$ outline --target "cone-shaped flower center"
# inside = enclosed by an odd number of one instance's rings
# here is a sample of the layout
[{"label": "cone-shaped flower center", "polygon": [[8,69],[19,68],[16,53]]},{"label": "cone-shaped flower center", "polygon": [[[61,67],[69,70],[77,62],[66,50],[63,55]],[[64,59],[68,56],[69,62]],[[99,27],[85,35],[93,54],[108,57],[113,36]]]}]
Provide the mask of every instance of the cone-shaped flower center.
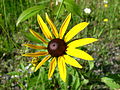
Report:
[{"label": "cone-shaped flower center", "polygon": [[65,54],[65,51],[67,47],[66,42],[65,44],[64,40],[60,39],[54,39],[50,41],[48,45],[48,51],[51,56],[56,57],[63,56],[61,55]]}]

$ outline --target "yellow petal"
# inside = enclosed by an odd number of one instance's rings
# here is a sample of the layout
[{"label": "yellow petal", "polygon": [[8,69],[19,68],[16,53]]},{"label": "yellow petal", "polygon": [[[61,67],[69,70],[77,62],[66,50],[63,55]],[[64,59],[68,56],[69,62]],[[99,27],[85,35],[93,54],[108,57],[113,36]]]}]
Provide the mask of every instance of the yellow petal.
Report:
[{"label": "yellow petal", "polygon": [[29,47],[33,49],[47,49],[47,47],[42,46],[38,46],[30,44],[21,44],[28,47]]},{"label": "yellow petal", "polygon": [[22,54],[22,56],[35,57],[48,55],[48,52],[34,52],[36,53],[32,53]]},{"label": "yellow petal", "polygon": [[50,31],[47,26],[39,15],[37,15],[37,19],[43,33],[46,37],[47,38],[51,40],[53,39],[52,36],[51,32]]},{"label": "yellow petal", "polygon": [[93,60],[93,59],[90,55],[83,51],[78,49],[72,48],[67,48],[66,54],[67,53],[69,55],[79,58],[87,60]]},{"label": "yellow petal", "polygon": [[37,71],[48,59],[52,56],[48,56],[46,57],[36,66],[35,71]]},{"label": "yellow petal", "polygon": [[83,23],[80,23],[76,25],[71,29],[70,30],[65,36],[65,40],[64,38],[65,42],[67,42],[71,39],[78,33],[84,29],[89,23],[85,22],[81,22]]},{"label": "yellow petal", "polygon": [[69,14],[61,26],[59,35],[60,37],[60,39],[62,39],[64,35],[69,23],[71,18],[71,14]]},{"label": "yellow petal", "polygon": [[37,33],[31,29],[30,28],[30,32],[37,38],[41,41],[45,43],[47,43],[46,40]]},{"label": "yellow petal", "polygon": [[65,82],[66,80],[66,67],[65,62],[63,57],[61,56],[62,57],[58,57],[58,67],[61,79]]},{"label": "yellow petal", "polygon": [[84,39],[80,39],[73,41],[66,46],[71,47],[77,47],[89,44],[90,43],[97,41],[99,39],[91,38],[82,38]]},{"label": "yellow petal", "polygon": [[50,79],[53,74],[54,71],[56,66],[56,58],[54,57],[51,62],[50,65],[48,76],[48,79]]},{"label": "yellow petal", "polygon": [[66,63],[71,65],[75,67],[82,68],[82,66],[73,58],[67,55],[64,55],[65,61]]},{"label": "yellow petal", "polygon": [[58,38],[58,32],[55,26],[47,14],[46,12],[46,19],[48,23],[52,29],[52,31],[56,38]]}]

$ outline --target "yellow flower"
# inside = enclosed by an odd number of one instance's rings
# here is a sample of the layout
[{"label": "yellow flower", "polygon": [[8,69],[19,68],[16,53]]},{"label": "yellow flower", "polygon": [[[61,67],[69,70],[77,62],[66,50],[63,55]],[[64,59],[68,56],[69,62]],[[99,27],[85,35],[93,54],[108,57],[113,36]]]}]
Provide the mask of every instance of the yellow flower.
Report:
[{"label": "yellow flower", "polygon": [[[85,22],[80,23],[75,26],[71,29],[70,30],[65,36],[65,33],[66,31],[71,18],[71,14],[70,13],[64,21],[59,31],[59,34],[57,29],[51,20],[46,13],[46,19],[51,28],[52,32],[52,34],[50,31],[47,26],[44,22],[42,18],[38,15],[37,14],[37,19],[42,31],[46,38],[46,39],[42,37],[37,33],[34,31],[30,29],[30,31],[31,33],[45,44],[48,46],[46,47],[42,46],[38,46],[30,44],[23,44],[26,46],[35,49],[44,49],[47,51],[43,51],[32,53],[23,54],[22,56],[34,57],[43,56],[47,56],[36,66],[35,71],[36,71],[48,60],[51,58],[50,66],[48,74],[48,78],[50,79],[53,74],[53,73],[55,69],[56,65],[58,65],[58,67],[61,79],[65,82],[66,80],[66,64],[68,64],[78,68],[82,68],[82,66],[72,57],[82,58],[80,59],[89,60],[93,60],[93,59],[90,55],[85,52],[81,50],[77,49],[77,47],[83,46],[93,42],[97,41],[97,39],[91,38],[87,38],[79,39],[72,41],[70,41],[74,36],[85,28],[89,23]],[[45,40],[48,39],[49,39],[49,41]]]},{"label": "yellow flower", "polygon": [[102,21],[107,22],[108,22],[108,19],[107,18]]},{"label": "yellow flower", "polygon": [[39,58],[38,57],[34,57],[31,62],[35,68],[39,63]]},{"label": "yellow flower", "polygon": [[104,4],[104,7],[107,8],[108,6],[108,4]]}]

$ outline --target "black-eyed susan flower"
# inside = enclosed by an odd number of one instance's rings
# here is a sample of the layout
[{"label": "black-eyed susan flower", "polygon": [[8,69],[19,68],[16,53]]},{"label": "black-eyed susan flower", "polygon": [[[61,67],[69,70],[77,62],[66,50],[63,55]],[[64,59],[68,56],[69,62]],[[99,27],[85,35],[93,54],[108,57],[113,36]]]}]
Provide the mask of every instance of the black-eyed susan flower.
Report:
[{"label": "black-eyed susan flower", "polygon": [[[41,62],[38,63],[35,69],[36,72],[47,60],[49,60],[51,58],[50,66],[48,74],[48,78],[50,79],[53,74],[53,73],[55,69],[56,65],[58,65],[58,69],[60,74],[61,79],[64,81],[66,81],[66,64],[68,64],[78,68],[82,68],[82,66],[72,57],[82,58],[80,59],[89,60],[93,60],[93,59],[90,55],[83,51],[79,49],[76,48],[82,46],[83,46],[96,41],[98,40],[94,38],[87,38],[79,39],[72,41],[70,41],[74,36],[85,28],[89,23],[85,22],[80,23],[75,26],[71,29],[69,31],[65,36],[65,33],[66,31],[71,18],[71,14],[69,14],[63,23],[60,28],[59,32],[59,34],[57,29],[51,20],[46,13],[46,19],[51,28],[52,34],[50,31],[47,26],[44,22],[42,18],[38,15],[37,14],[37,19],[42,31],[46,38],[46,39],[40,36],[39,34],[32,30],[30,30],[31,33],[45,44],[48,46],[44,47],[46,46],[38,46],[30,44],[23,44],[26,46],[35,49],[43,49],[47,51],[43,51],[32,53],[23,54],[23,56],[34,57],[45,56]],[[49,39],[49,41],[45,40],[48,39]]]}]

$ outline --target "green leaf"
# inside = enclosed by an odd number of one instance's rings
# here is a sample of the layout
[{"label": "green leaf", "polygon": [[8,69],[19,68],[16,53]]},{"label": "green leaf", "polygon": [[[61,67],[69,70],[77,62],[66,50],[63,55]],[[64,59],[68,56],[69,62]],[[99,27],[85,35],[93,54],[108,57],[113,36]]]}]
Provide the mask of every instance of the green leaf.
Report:
[{"label": "green leaf", "polygon": [[102,78],[101,79],[102,83],[103,82],[112,89],[120,89],[120,85],[113,80],[112,78],[104,77]]},{"label": "green leaf", "polygon": [[94,67],[94,61],[88,61],[90,70]]},{"label": "green leaf", "polygon": [[84,79],[82,82],[83,85],[85,85],[90,81],[88,79]]},{"label": "green leaf", "polygon": [[88,50],[87,49],[87,48],[83,46],[79,47],[76,48],[84,51]]},{"label": "green leaf", "polygon": [[22,12],[17,21],[16,25],[17,27],[19,23],[22,22],[31,17],[37,13],[41,10],[42,10],[46,7],[44,5],[40,5],[38,6],[34,6],[29,8]]},{"label": "green leaf", "polygon": [[25,71],[25,67],[23,63],[20,63],[20,70],[21,68],[24,72]]},{"label": "green leaf", "polygon": [[16,72],[15,71],[11,72],[7,73],[7,74],[12,76],[13,75],[21,75],[23,73],[19,72]]},{"label": "green leaf", "polygon": [[[30,90],[34,88],[37,88],[37,90],[44,90],[45,89],[45,85],[46,79],[48,81],[47,73],[45,72],[45,68],[43,67],[41,67],[40,70],[39,70],[33,74],[30,78],[28,82],[28,90]],[[41,88],[40,86],[41,84]],[[31,87],[32,87],[32,88],[31,89]]]},{"label": "green leaf", "polygon": [[72,13],[77,14],[75,15],[82,16],[80,14],[81,10],[80,12],[80,7],[74,2],[76,1],[70,0],[65,0],[64,3],[66,7],[66,9]]},{"label": "green leaf", "polygon": [[118,73],[116,74],[109,74],[109,76],[107,77],[114,79],[114,81],[120,84],[120,79],[119,81],[120,77],[120,74]]},{"label": "green leaf", "polygon": [[37,81],[38,80],[38,76],[35,76],[31,78],[30,79],[28,86],[29,85],[28,87],[31,87],[35,85],[37,83],[33,81]]},{"label": "green leaf", "polygon": [[81,82],[81,86],[83,85],[87,85],[86,84],[90,82],[88,81],[90,80],[86,79],[85,78],[81,73],[81,79],[83,79]]},{"label": "green leaf", "polygon": [[73,79],[75,79],[73,82],[75,83],[71,86],[73,86],[72,89],[73,90],[78,90],[79,86],[80,88],[81,82],[79,78],[80,77],[77,71],[75,76],[73,76]]}]

